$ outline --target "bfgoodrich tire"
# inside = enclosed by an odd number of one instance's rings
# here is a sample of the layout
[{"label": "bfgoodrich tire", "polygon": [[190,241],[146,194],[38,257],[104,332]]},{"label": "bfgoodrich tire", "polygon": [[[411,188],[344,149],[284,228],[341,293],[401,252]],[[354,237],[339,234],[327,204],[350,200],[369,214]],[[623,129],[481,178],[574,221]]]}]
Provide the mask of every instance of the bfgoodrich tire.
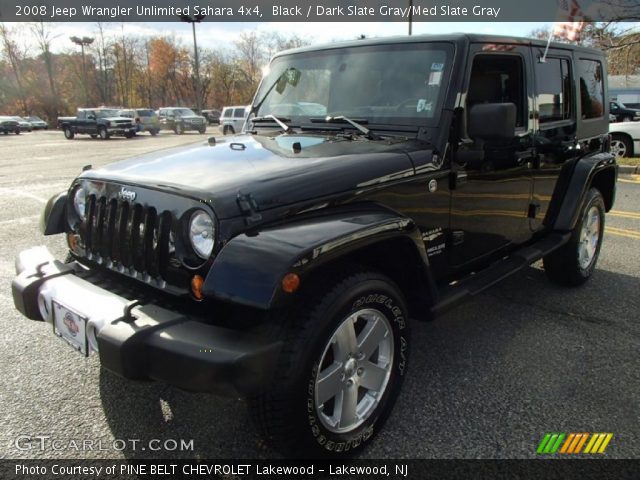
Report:
[{"label": "bfgoodrich tire", "polygon": [[252,416],[268,442],[284,455],[309,458],[349,456],[364,448],[382,427],[395,403],[407,368],[409,349],[409,330],[406,306],[402,294],[389,278],[374,272],[352,273],[336,277],[324,287],[312,288],[315,293],[304,298],[281,325],[282,329],[283,348],[270,390],[248,401]]},{"label": "bfgoodrich tire", "polygon": [[582,206],[579,219],[568,243],[543,259],[544,268],[549,279],[558,284],[570,286],[577,286],[586,282],[592,275],[598,259],[603,238],[605,219],[605,207],[602,195],[596,188],[591,188],[588,192]]}]

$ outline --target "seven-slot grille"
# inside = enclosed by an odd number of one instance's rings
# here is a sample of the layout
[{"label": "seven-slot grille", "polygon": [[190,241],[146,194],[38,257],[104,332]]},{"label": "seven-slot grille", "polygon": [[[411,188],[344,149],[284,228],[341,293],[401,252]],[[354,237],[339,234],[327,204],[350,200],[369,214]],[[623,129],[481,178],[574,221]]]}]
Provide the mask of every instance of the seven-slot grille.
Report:
[{"label": "seven-slot grille", "polygon": [[86,208],[87,216],[81,231],[88,259],[105,264],[110,268],[136,275],[148,275],[147,282],[151,279],[165,278],[170,254],[173,249],[171,244],[172,214],[167,211],[158,213],[155,208],[128,201],[88,195]]}]

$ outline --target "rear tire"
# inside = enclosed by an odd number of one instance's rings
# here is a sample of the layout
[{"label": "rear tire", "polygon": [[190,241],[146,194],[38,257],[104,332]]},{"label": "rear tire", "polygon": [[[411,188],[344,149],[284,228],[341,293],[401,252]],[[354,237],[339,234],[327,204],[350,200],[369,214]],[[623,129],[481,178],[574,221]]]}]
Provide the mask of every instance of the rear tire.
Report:
[{"label": "rear tire", "polygon": [[591,188],[587,194],[581,210],[579,219],[573,231],[569,242],[559,249],[543,258],[543,263],[545,271],[549,279],[555,283],[567,286],[577,286],[585,283],[592,275],[598,259],[602,242],[605,222],[605,207],[602,195],[596,188]]},{"label": "rear tire", "polygon": [[156,136],[159,132],[159,130],[155,129],[154,129],[150,130],[151,137],[152,136]]},{"label": "rear tire", "polygon": [[342,458],[362,450],[379,431],[394,406],[406,371],[409,352],[409,331],[407,310],[402,294],[392,281],[377,272],[351,272],[328,280],[324,286],[311,285],[308,296],[301,298],[286,320],[273,320],[278,328],[277,337],[284,341],[270,390],[250,399],[248,403],[253,419],[267,440],[285,456]]},{"label": "rear tire", "polygon": [[99,130],[99,135],[102,140],[107,140],[110,138],[110,134],[109,133],[105,127],[101,127]]},{"label": "rear tire", "polygon": [[613,133],[611,137],[611,146],[610,150],[617,158],[632,157],[633,155],[633,144],[627,136],[615,133]]}]

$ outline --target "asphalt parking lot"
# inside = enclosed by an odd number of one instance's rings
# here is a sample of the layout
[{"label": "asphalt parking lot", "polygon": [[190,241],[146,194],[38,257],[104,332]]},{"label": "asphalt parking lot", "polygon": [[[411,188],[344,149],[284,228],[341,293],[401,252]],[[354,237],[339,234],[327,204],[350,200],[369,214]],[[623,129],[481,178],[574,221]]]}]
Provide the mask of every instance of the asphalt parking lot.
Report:
[{"label": "asphalt parking lot", "polygon": [[[619,181],[616,208],[608,215],[605,239],[596,275],[585,287],[569,290],[550,284],[537,264],[430,324],[414,323],[411,368],[392,418],[364,455],[374,458],[535,458],[537,445],[546,432],[612,432],[614,436],[605,454],[609,458],[640,458],[640,255],[640,176],[622,176]],[[10,291],[15,256],[20,250],[42,243],[61,258],[66,250],[61,237],[41,237],[36,223],[46,199],[64,189],[85,164],[99,165],[154,150],[205,141],[208,136],[191,133],[179,136],[167,131],[155,138],[144,134],[130,140],[116,138],[106,141],[79,138],[68,142],[58,130],[0,137],[0,340],[0,458],[260,458],[273,456],[252,427],[243,401],[189,393],[156,382],[134,383],[102,371],[95,355],[85,360],[52,335],[44,323],[28,321],[14,309]],[[177,441],[193,441],[193,451],[149,449],[151,439]],[[91,439],[93,449],[53,448],[50,440],[59,440],[58,447]],[[27,449],[26,436],[49,438],[31,442]]]}]

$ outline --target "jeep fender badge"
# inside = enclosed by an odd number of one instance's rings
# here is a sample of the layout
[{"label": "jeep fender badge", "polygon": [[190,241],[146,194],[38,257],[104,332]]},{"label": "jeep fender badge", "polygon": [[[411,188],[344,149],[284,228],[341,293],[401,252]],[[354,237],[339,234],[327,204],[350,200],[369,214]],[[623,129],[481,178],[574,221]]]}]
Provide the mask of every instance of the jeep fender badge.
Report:
[{"label": "jeep fender badge", "polygon": [[436,191],[438,186],[437,181],[438,180],[432,179],[431,179],[428,184],[428,189],[430,193],[432,193]]}]

